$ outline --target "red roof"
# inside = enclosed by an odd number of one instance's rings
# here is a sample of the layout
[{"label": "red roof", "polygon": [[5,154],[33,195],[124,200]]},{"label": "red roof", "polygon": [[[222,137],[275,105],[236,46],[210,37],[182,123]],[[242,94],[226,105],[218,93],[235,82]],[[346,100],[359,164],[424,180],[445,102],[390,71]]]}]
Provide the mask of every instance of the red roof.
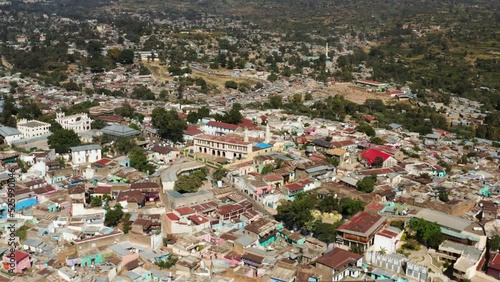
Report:
[{"label": "red roof", "polygon": [[192,215],[191,217],[190,215],[190,220],[196,224],[199,225],[203,224],[207,222],[208,222],[210,221],[206,218],[198,215]]},{"label": "red roof", "polygon": [[222,122],[214,121],[210,121],[206,124],[209,126],[215,127],[232,130],[235,130],[240,126],[236,125]]},{"label": "red roof", "polygon": [[318,258],[316,262],[324,265],[332,269],[336,270],[340,270],[346,266],[350,263],[354,263],[361,259],[363,256],[340,248],[336,248],[329,252]]},{"label": "red roof", "polygon": [[102,158],[104,159],[101,159],[95,162],[96,165],[104,166],[105,165],[110,162],[111,162],[111,159],[106,158]]},{"label": "red roof", "polygon": [[372,121],[375,120],[375,117],[370,115],[364,115],[363,118],[368,121]]},{"label": "red roof", "polygon": [[339,227],[338,230],[349,231],[360,233],[367,233],[383,217],[376,214],[372,214],[365,212],[359,212],[346,222]]},{"label": "red roof", "polygon": [[391,156],[388,154],[375,149],[369,149],[365,151],[364,151],[361,156],[368,161],[369,165],[372,165],[378,156],[379,157],[380,157],[385,161]]},{"label": "red roof", "polygon": [[290,191],[296,191],[304,188],[303,186],[297,183],[291,183],[293,184],[289,184],[285,186]]},{"label": "red roof", "polygon": [[498,253],[496,253],[493,257],[488,263],[488,268],[497,269],[495,270],[500,270],[500,254]]},{"label": "red roof", "polygon": [[245,127],[249,129],[253,129],[257,127],[256,126],[253,122],[252,120],[246,119],[245,118],[237,125],[240,127]]},{"label": "red roof", "polygon": [[224,215],[229,214],[236,211],[244,209],[243,208],[241,205],[237,204],[225,204],[227,205],[223,205],[218,208],[218,212],[220,215]]},{"label": "red roof", "polygon": [[185,131],[184,129],[184,134],[194,136],[194,135],[198,135],[204,133],[196,126],[192,125],[188,125],[186,129]]},{"label": "red roof", "polygon": [[391,238],[391,239],[396,237],[397,235],[398,237],[398,233],[391,231],[387,229],[383,229],[383,230],[377,233],[377,235],[379,235],[387,238]]},{"label": "red roof", "polygon": [[195,136],[194,138],[198,140],[205,140],[209,141],[220,142],[226,144],[246,145],[250,144],[249,142],[245,142],[240,136],[217,136],[202,134],[204,135]]},{"label": "red roof", "polygon": [[[15,250],[15,257],[16,263],[18,263],[28,257],[29,257],[29,254],[18,250]],[[6,253],[6,255],[9,255],[9,253]]]},{"label": "red roof", "polygon": [[95,187],[95,193],[98,194],[110,194],[112,189],[112,187],[110,186],[99,186]]},{"label": "red roof", "polygon": [[174,220],[175,221],[180,219],[177,215],[171,212],[169,213],[166,214],[166,215],[170,220]]},{"label": "red roof", "polygon": [[195,212],[192,208],[188,207],[180,207],[182,208],[178,208],[174,210],[177,211],[182,217],[182,215],[186,215],[195,213]]},{"label": "red roof", "polygon": [[264,181],[270,182],[274,182],[283,180],[282,176],[277,174],[268,174],[263,177]]}]

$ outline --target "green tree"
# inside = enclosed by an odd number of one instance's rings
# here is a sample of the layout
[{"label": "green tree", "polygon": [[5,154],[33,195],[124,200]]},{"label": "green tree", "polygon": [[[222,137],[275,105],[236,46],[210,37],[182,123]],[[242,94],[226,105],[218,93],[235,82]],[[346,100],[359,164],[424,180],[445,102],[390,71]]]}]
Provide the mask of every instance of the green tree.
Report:
[{"label": "green tree", "polygon": [[119,55],[118,59],[118,63],[119,62],[123,64],[132,64],[134,60],[134,54],[133,50],[128,49],[123,49]]},{"label": "green tree", "polygon": [[274,165],[270,164],[266,164],[268,165],[265,165],[262,169],[261,173],[262,175],[269,174],[273,173],[275,170],[275,169]]},{"label": "green tree", "polygon": [[128,155],[130,159],[130,165],[138,170],[142,172],[147,172],[152,175],[155,171],[155,167],[151,164],[148,162],[146,153],[144,151],[141,147],[135,146],[128,153]]},{"label": "green tree", "polygon": [[283,222],[286,227],[291,230],[299,230],[303,228],[308,224],[312,223],[314,219],[310,211],[316,206],[317,199],[314,195],[310,194],[301,193],[296,196],[294,202],[286,202],[279,205],[277,209],[276,220]]},{"label": "green tree", "polygon": [[181,120],[177,112],[174,110],[167,111],[163,108],[155,108],[152,113],[152,124],[156,127],[161,138],[174,142],[183,142],[183,137],[184,131],[187,127],[187,124],[185,120]]},{"label": "green tree", "polygon": [[225,88],[232,89],[238,89],[238,83],[234,81],[230,80],[228,81],[226,81],[225,84]]},{"label": "green tree", "polygon": [[93,120],[91,124],[91,128],[94,129],[101,129],[105,127],[106,127],[107,123],[102,120],[98,119],[94,120]]},{"label": "green tree", "polygon": [[56,153],[63,154],[68,153],[71,147],[82,145],[79,137],[73,130],[65,129],[59,129],[52,134],[48,138],[48,144],[51,149],[55,149]]},{"label": "green tree", "polygon": [[333,224],[323,223],[319,221],[316,221],[313,226],[313,236],[318,239],[328,244],[331,243],[335,242],[337,230],[343,222],[342,221],[338,221]]},{"label": "green tree", "polygon": [[213,180],[215,181],[219,181],[227,175],[227,171],[226,169],[222,167],[218,167],[214,172],[212,175]]},{"label": "green tree", "polygon": [[117,152],[121,153],[122,154],[128,154],[131,149],[135,148],[135,145],[134,140],[128,137],[119,137],[116,141],[114,146]]},{"label": "green tree", "polygon": [[230,111],[226,112],[222,118],[222,121],[227,123],[234,124],[238,124],[242,122],[243,117],[240,111],[243,109],[239,103],[234,103]]},{"label": "green tree", "polygon": [[377,180],[377,177],[373,175],[372,176],[366,177],[357,182],[356,187],[357,190],[367,193],[369,193],[373,192],[375,184]]},{"label": "green tree", "polygon": [[489,242],[491,252],[492,251],[499,251],[500,249],[500,235],[496,235],[492,237]]},{"label": "green tree", "polygon": [[445,187],[439,187],[438,190],[438,197],[440,201],[444,202],[448,202],[449,200],[449,196],[448,192]]},{"label": "green tree", "polygon": [[356,131],[364,133],[369,136],[375,136],[375,130],[369,125],[365,123],[363,123],[356,127]]},{"label": "green tree", "polygon": [[102,199],[99,197],[94,196],[92,197],[91,198],[90,205],[93,207],[102,207],[103,203]]},{"label": "green tree", "polygon": [[390,222],[390,226],[396,227],[397,228],[401,230],[404,230],[405,222],[402,220],[394,220]]},{"label": "green tree", "polygon": [[174,190],[178,191],[180,193],[188,193],[197,192],[198,190],[202,185],[207,175],[207,171],[205,169],[197,171],[187,175],[183,175],[179,176],[174,185]]},{"label": "green tree", "polygon": [[27,239],[28,231],[30,228],[28,226],[24,225],[23,224],[20,228],[15,231],[15,236],[19,238],[19,241],[23,242],[24,241]]},{"label": "green tree", "polygon": [[275,109],[279,109],[283,107],[282,97],[278,95],[270,95],[269,97],[269,101],[271,108]]},{"label": "green tree", "polygon": [[429,248],[437,249],[444,240],[444,236],[441,232],[440,226],[436,223],[427,221],[423,219],[417,218],[412,218],[409,223],[409,228],[413,231],[415,239],[420,243],[424,245]]},{"label": "green tree", "polygon": [[118,225],[124,214],[122,207],[118,202],[114,207],[115,208],[108,208],[106,211],[104,223],[106,226],[113,227]]},{"label": "green tree", "polygon": [[381,156],[376,156],[372,164],[373,167],[377,168],[381,168],[383,166],[384,160]]},{"label": "green tree", "polygon": [[372,143],[378,145],[384,145],[385,143],[385,141],[379,137],[374,136],[370,138],[370,143]]}]

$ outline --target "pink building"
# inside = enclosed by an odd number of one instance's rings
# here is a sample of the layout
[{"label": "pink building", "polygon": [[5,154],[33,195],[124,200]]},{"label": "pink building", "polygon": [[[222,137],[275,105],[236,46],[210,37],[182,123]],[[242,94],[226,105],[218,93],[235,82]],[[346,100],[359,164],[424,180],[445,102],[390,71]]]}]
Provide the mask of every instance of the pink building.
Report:
[{"label": "pink building", "polygon": [[3,266],[5,270],[9,271],[13,268],[13,272],[17,274],[21,273],[25,270],[31,268],[31,262],[29,254],[18,250],[16,250],[13,254],[9,252],[3,258]]}]

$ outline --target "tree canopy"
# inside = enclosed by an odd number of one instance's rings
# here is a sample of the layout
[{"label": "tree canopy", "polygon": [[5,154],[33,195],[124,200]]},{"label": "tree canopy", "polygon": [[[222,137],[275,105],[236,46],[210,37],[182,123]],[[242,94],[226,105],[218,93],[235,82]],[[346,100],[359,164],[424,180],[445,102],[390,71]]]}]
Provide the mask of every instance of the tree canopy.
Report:
[{"label": "tree canopy", "polygon": [[130,165],[138,170],[142,172],[147,172],[152,175],[155,171],[155,166],[149,163],[147,157],[146,153],[144,151],[141,147],[135,146],[128,153],[128,155],[130,159]]},{"label": "tree canopy", "polygon": [[441,232],[440,226],[436,223],[427,221],[423,219],[417,218],[412,218],[409,223],[409,228],[414,232],[414,236],[417,241],[427,247],[437,249],[444,240],[444,236]]},{"label": "tree canopy", "polygon": [[157,128],[160,137],[173,142],[183,142],[183,137],[184,131],[187,127],[187,124],[185,120],[180,119],[179,114],[174,110],[170,110],[168,111],[163,108],[155,108],[152,113],[152,121],[153,125]]},{"label": "tree canopy", "polygon": [[50,148],[55,150],[56,153],[63,154],[70,152],[70,147],[81,145],[80,137],[72,130],[68,129],[63,129],[61,128],[48,137],[48,144]]}]

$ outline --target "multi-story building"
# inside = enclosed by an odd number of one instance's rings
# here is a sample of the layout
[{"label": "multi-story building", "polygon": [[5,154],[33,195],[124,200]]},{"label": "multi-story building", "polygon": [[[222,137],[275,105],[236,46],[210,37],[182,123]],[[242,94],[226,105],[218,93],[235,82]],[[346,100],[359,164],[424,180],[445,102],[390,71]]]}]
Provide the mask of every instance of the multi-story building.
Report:
[{"label": "multi-story building", "polygon": [[193,137],[194,143],[194,153],[203,153],[226,158],[230,160],[239,159],[244,159],[248,157],[252,152],[253,148],[252,143],[246,141],[240,137],[236,136],[221,136],[203,135]]},{"label": "multi-story building", "polygon": [[81,113],[73,115],[67,116],[66,117],[64,112],[57,112],[56,117],[56,122],[60,124],[64,129],[69,129],[74,131],[78,133],[81,132],[85,132],[91,130],[91,125],[92,121],[90,117],[89,117],[87,113]]},{"label": "multi-story building", "polygon": [[29,139],[40,136],[46,135],[50,133],[49,129],[51,124],[34,120],[20,119],[17,123],[16,128],[21,132],[23,140],[24,139]]},{"label": "multi-story building", "polygon": [[385,217],[376,214],[372,214],[365,212],[359,212],[338,228],[337,233],[337,243],[343,244],[351,247],[355,244],[365,250],[374,244],[374,240],[375,234],[382,229],[385,223],[386,219]]},{"label": "multi-story building", "polygon": [[214,121],[209,121],[204,127],[203,129],[206,134],[213,135],[221,136],[233,133],[240,127],[238,125],[230,124],[222,122]]},{"label": "multi-story building", "polygon": [[95,144],[91,144],[89,145],[85,145],[73,147],[71,147],[72,163],[74,165],[79,165],[93,163],[101,159],[102,158],[101,147],[101,146]]}]

